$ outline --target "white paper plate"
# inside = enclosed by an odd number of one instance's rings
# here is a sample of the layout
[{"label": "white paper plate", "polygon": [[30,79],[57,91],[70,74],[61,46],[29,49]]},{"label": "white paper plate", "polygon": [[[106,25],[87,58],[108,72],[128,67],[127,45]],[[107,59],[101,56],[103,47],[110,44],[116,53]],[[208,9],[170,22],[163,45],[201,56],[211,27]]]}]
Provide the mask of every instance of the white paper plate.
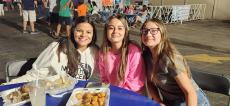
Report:
[{"label": "white paper plate", "polygon": [[24,104],[30,101],[30,99],[25,100],[20,102],[14,103],[13,103],[9,100],[8,100],[6,96],[11,93],[20,89],[20,87],[16,87],[18,88],[15,88],[7,90],[0,92],[0,94],[2,98],[4,103],[3,106],[19,106]]},{"label": "white paper plate", "polygon": [[67,106],[71,106],[82,103],[77,99],[75,95],[78,93],[82,93],[82,94],[90,92],[91,93],[106,92],[105,105],[105,106],[109,106],[110,93],[110,89],[108,88],[78,88],[74,89],[66,105]]},{"label": "white paper plate", "polygon": [[[68,91],[73,89],[75,85],[78,81],[76,79],[69,76],[65,76],[65,80],[67,80],[71,82],[67,85],[69,86],[62,87],[64,86],[60,86],[60,88],[56,87],[52,88],[53,87],[55,83],[50,83],[52,84],[48,87],[46,87],[46,93],[50,94],[51,95],[55,95]],[[55,82],[54,81],[60,78],[60,76],[53,76],[46,79],[47,80],[51,82]]]}]

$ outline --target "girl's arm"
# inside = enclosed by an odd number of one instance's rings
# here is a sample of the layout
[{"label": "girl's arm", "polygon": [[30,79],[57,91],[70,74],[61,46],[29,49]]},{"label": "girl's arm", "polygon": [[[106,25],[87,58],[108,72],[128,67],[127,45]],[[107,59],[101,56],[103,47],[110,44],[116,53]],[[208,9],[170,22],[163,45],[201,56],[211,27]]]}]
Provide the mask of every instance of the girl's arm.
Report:
[{"label": "girl's arm", "polygon": [[45,8],[48,8],[48,0],[42,0],[42,2]]},{"label": "girl's arm", "polygon": [[96,63],[97,61],[96,65],[97,63],[97,67],[96,70],[97,68],[100,74],[100,77],[101,81],[105,83],[109,83],[108,78],[107,80],[106,73],[105,64],[104,55],[102,53],[98,53],[97,59]]},{"label": "girl's arm", "polygon": [[136,92],[141,92],[144,87],[145,77],[145,70],[144,61],[142,55],[141,49],[135,45],[133,44],[129,44],[128,61],[126,68],[126,72],[124,73],[126,73],[124,81],[124,83],[123,87],[127,89],[129,89]]},{"label": "girl's arm", "polygon": [[70,5],[72,1],[70,0],[68,0],[66,4],[64,5],[63,9],[66,9],[69,5],[70,7]]},{"label": "girl's arm", "polygon": [[187,71],[184,71],[182,72],[175,77],[175,79],[178,84],[182,90],[186,98],[186,106],[197,106],[197,98],[196,91],[193,86],[191,81],[186,72]]},{"label": "girl's arm", "polygon": [[148,94],[151,98],[152,99],[159,103],[161,103],[162,102],[159,95],[157,91],[157,89],[155,85],[148,81],[145,81],[148,83],[146,84],[147,88]]},{"label": "girl's arm", "polygon": [[35,80],[37,78],[39,79],[47,77],[50,72],[50,68],[53,63],[51,61],[55,58],[54,55],[55,54],[57,53],[57,49],[58,45],[57,42],[54,42],[52,43],[41,53],[33,64],[32,67],[32,69],[28,71],[27,72],[26,74],[22,76],[15,79],[14,79],[8,83],[7,84],[23,82],[27,82]]},{"label": "girl's arm", "polygon": [[37,0],[34,0],[34,5],[36,9],[37,7]]}]

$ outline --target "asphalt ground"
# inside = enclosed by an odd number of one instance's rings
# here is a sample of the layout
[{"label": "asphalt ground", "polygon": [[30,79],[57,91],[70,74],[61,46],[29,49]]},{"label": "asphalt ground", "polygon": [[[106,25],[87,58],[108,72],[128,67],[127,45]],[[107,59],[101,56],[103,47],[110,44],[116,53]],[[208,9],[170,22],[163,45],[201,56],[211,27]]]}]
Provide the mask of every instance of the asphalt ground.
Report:
[{"label": "asphalt ground", "polygon": [[[183,24],[178,23],[174,24],[167,24],[168,33],[171,41],[175,44],[179,51],[186,57],[191,68],[195,70],[207,72],[221,75],[226,74],[230,75],[230,41],[230,21],[226,20],[196,20],[198,21],[183,22]],[[16,11],[10,11],[5,13],[5,17],[0,17],[0,79],[3,80],[5,79],[5,66],[8,61],[20,60],[23,59],[37,57],[41,51],[45,49],[50,42],[56,41],[52,37],[48,35],[49,32],[47,23],[39,19],[36,24],[36,28],[40,33],[36,35],[22,34],[22,19]],[[212,106],[227,106],[228,97],[224,95],[210,92],[206,91]],[[140,43],[139,27],[135,28],[132,28],[130,32],[131,39],[135,40]],[[98,37],[98,44],[100,45],[102,41],[103,31],[103,24],[96,24]]]}]

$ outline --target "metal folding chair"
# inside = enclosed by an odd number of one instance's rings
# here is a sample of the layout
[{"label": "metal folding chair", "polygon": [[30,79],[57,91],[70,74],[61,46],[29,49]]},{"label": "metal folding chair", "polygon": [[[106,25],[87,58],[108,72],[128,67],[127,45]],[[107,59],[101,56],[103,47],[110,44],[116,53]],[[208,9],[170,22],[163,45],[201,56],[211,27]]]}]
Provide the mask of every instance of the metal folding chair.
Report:
[{"label": "metal folding chair", "polygon": [[27,73],[26,72],[32,68],[32,65],[36,59],[37,58],[31,58],[23,60],[18,60],[10,61],[6,63],[6,71],[5,69],[6,73],[6,82],[8,82],[12,79],[23,75]]},{"label": "metal folding chair", "polygon": [[230,106],[230,76],[226,74],[222,75],[213,74],[199,71],[197,71],[191,70],[193,78],[198,85],[201,89],[206,90],[212,92],[223,94],[228,96],[229,98],[228,102],[228,106]]},{"label": "metal folding chair", "polygon": [[130,27],[134,22],[135,22],[136,18],[137,15],[128,15],[127,13],[126,18],[127,20]]}]

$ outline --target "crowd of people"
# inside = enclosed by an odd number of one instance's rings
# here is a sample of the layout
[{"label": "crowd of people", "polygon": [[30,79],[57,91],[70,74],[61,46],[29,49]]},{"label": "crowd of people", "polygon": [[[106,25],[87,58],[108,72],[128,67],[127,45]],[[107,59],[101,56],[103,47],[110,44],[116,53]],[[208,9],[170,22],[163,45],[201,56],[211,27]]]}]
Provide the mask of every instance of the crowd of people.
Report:
[{"label": "crowd of people", "polygon": [[[41,53],[33,64],[32,69],[22,76],[12,80],[6,84],[34,81],[38,78],[41,79],[56,75],[67,75],[79,80],[87,80],[91,78],[95,75],[94,73],[98,74],[101,82],[110,84],[148,96],[162,106],[210,106],[209,102],[206,96],[193,79],[187,62],[175,47],[169,40],[166,28],[162,20],[153,18],[142,20],[144,14],[146,16],[147,7],[143,6],[141,15],[136,17],[136,21],[140,21],[144,24],[140,27],[141,46],[129,39],[129,24],[125,16],[118,14],[111,15],[105,24],[103,36],[103,42],[101,46],[96,45],[97,39],[97,34],[94,22],[94,20],[89,19],[88,14],[97,14],[98,9],[96,4],[92,3],[92,5],[80,1],[75,9],[75,3],[70,0],[49,0],[47,1],[43,0],[43,3],[49,2],[44,7],[49,9],[50,17],[50,33],[59,40],[52,43]],[[30,22],[31,30],[30,34],[35,34],[34,22],[36,21],[36,16],[35,9],[38,5],[38,1],[26,0],[22,0],[23,13],[23,33],[28,33],[26,25],[28,20]],[[127,14],[134,14],[134,8],[131,4],[124,12]],[[60,36],[60,31],[62,26],[65,26],[66,32],[65,36]]]},{"label": "crowd of people", "polygon": [[[61,36],[70,36],[70,29],[73,24],[75,19],[80,16],[90,16],[95,19],[92,20],[100,20],[96,22],[107,22],[109,16],[115,15],[118,14],[129,15],[133,15],[135,16],[133,21],[128,21],[129,25],[130,25],[135,28],[136,24],[136,23],[140,22],[143,24],[145,20],[149,18],[148,15],[148,8],[146,5],[140,6],[129,5],[122,8],[118,5],[113,7],[114,6],[105,6],[101,9],[100,10],[95,1],[88,0],[88,2],[84,2],[84,0],[77,0],[79,1],[73,0],[8,0],[8,3],[4,0],[0,0],[0,16],[4,16],[4,10],[7,10],[17,8],[19,11],[19,15],[23,17],[23,29],[22,33],[24,34],[28,33],[33,34],[38,34],[38,32],[35,27],[35,23],[38,19],[42,19],[44,18],[49,25],[49,31],[53,38],[58,38]],[[30,30],[28,30],[27,25],[28,21],[30,25]],[[66,29],[63,32],[62,29]]]}]

